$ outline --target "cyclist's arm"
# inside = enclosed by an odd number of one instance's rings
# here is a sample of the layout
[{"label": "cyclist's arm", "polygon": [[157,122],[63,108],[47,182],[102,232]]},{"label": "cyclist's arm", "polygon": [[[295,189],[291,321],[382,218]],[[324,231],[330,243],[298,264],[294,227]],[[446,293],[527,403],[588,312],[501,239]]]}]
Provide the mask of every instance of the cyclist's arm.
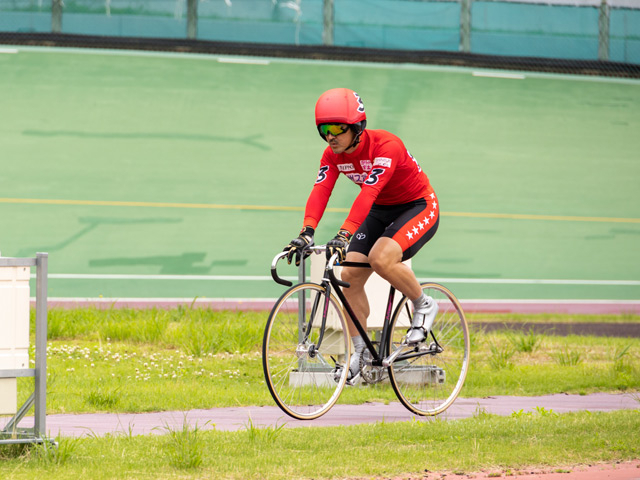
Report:
[{"label": "cyclist's arm", "polygon": [[323,216],[325,210],[339,174],[338,170],[334,163],[329,160],[325,154],[322,158],[318,176],[310,195],[306,204],[304,219],[304,227],[308,226],[315,229]]}]

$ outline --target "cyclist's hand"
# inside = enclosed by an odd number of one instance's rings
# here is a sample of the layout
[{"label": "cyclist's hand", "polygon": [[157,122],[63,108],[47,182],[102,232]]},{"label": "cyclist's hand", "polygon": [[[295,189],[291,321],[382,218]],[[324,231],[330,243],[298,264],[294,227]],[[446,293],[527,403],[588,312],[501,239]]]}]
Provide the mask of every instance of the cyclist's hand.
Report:
[{"label": "cyclist's hand", "polygon": [[[298,237],[294,239],[285,247],[283,251],[288,253],[287,256],[287,261],[289,265],[295,256],[295,262],[296,266],[300,265],[302,252],[305,247],[314,246],[314,229],[308,226],[303,228]],[[304,258],[306,258],[311,254],[308,250],[304,254]]]},{"label": "cyclist's hand", "polygon": [[326,255],[328,260],[334,253],[338,252],[338,264],[345,260],[347,248],[349,244],[352,234],[346,230],[340,230],[336,236],[326,244]]}]

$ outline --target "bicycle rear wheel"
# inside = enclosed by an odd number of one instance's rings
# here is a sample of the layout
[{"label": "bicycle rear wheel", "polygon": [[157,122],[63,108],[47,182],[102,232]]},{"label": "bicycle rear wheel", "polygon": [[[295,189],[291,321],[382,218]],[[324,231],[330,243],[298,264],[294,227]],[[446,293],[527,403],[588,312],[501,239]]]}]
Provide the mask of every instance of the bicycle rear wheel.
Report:
[{"label": "bicycle rear wheel", "polygon": [[[311,283],[305,283],[294,286],[285,292],[275,304],[269,316],[264,335],[262,356],[265,379],[271,394],[277,404],[285,413],[297,419],[306,420],[317,418],[327,412],[336,402],[346,382],[349,368],[338,369],[337,379],[335,373],[336,361],[344,365],[349,365],[349,337],[346,323],[341,307],[333,295],[327,296],[326,290],[323,286]],[[327,323],[320,343],[322,329],[322,318],[325,305],[327,306]]]},{"label": "bicycle rear wheel", "polygon": [[[462,309],[457,299],[446,287],[432,283],[426,283],[421,285],[425,294],[433,298],[439,304],[439,310],[433,324],[431,332],[424,342],[414,347],[409,347],[389,367],[390,382],[397,396],[404,406],[418,415],[436,415],[446,410],[454,401],[462,389],[469,365],[470,342],[467,323]],[[407,302],[407,298],[403,296],[392,318],[389,340],[389,351],[394,352],[401,342],[411,324],[411,302]]]}]

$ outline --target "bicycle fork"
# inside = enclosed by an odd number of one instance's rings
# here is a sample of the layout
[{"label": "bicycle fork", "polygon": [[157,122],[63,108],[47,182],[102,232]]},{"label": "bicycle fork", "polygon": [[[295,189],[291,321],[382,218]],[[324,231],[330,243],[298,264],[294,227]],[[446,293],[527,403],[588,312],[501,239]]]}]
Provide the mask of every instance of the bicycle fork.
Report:
[{"label": "bicycle fork", "polygon": [[[319,331],[319,335],[317,343],[309,346],[308,353],[311,358],[314,358],[321,346],[324,336],[330,301],[330,286],[326,285],[324,302],[322,306],[322,310],[321,325]],[[304,344],[308,340],[312,330],[314,320],[318,312],[318,308],[320,303],[320,294],[319,291],[314,300],[310,314],[309,320],[304,336],[300,341],[300,345]]]}]

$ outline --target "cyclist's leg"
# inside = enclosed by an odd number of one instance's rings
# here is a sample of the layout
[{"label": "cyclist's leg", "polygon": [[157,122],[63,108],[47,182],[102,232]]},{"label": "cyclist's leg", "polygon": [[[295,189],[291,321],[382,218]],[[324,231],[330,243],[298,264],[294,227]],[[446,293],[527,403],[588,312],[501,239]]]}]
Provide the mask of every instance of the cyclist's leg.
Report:
[{"label": "cyclist's leg", "polygon": [[[384,232],[389,223],[385,216],[385,212],[380,212],[374,206],[353,236],[348,249],[346,260],[355,262],[368,263],[368,256],[372,247]],[[372,269],[356,267],[350,268],[346,267],[341,271],[342,279],[350,283],[350,287],[342,290],[353,309],[356,316],[366,329],[366,322],[370,312],[368,300],[364,288],[366,282],[373,273]],[[352,337],[360,334],[349,319],[349,330]]]},{"label": "cyclist's leg", "polygon": [[[366,330],[367,325],[367,320],[370,310],[367,296],[364,287],[367,280],[373,272],[371,269],[355,267],[344,267],[341,273],[341,278],[350,284],[350,288],[345,288],[343,291],[357,319]],[[348,327],[354,349],[349,367],[349,372],[348,381],[354,380],[360,371],[360,361],[362,354],[365,349],[365,344],[353,322],[349,315],[345,315],[348,319]],[[368,263],[366,255],[356,252],[348,252],[346,258],[347,261]]]},{"label": "cyclist's leg", "polygon": [[[341,278],[350,284],[350,287],[343,290],[343,291],[357,318],[365,329],[370,310],[368,301],[365,290],[365,285],[373,271],[367,268],[351,267],[344,267],[341,272]],[[346,261],[353,262],[368,263],[368,257],[362,253],[356,252],[347,252]],[[360,334],[349,317],[348,319],[349,332],[352,337]]]},{"label": "cyclist's leg", "polygon": [[369,261],[374,271],[378,274],[411,300],[415,300],[422,294],[422,290],[418,281],[410,267],[403,263],[403,253],[402,248],[394,239],[386,237],[381,237],[374,245],[369,256]]},{"label": "cyclist's leg", "polygon": [[414,305],[414,313],[411,328],[406,338],[407,344],[416,344],[424,340],[430,328],[437,313],[438,306],[431,298],[425,295],[413,271],[406,264],[402,263],[403,252],[401,247],[393,238],[383,237],[377,241],[370,253],[370,262],[375,271],[409,299]]},{"label": "cyclist's leg", "polygon": [[414,315],[411,329],[407,338],[407,343],[419,343],[424,339],[437,313],[437,304],[424,294],[421,287],[412,270],[402,262],[412,257],[434,236],[437,230],[439,221],[439,211],[435,195],[416,202],[400,212],[395,220],[373,246],[369,254],[369,261],[375,271],[413,302],[414,308]]}]

